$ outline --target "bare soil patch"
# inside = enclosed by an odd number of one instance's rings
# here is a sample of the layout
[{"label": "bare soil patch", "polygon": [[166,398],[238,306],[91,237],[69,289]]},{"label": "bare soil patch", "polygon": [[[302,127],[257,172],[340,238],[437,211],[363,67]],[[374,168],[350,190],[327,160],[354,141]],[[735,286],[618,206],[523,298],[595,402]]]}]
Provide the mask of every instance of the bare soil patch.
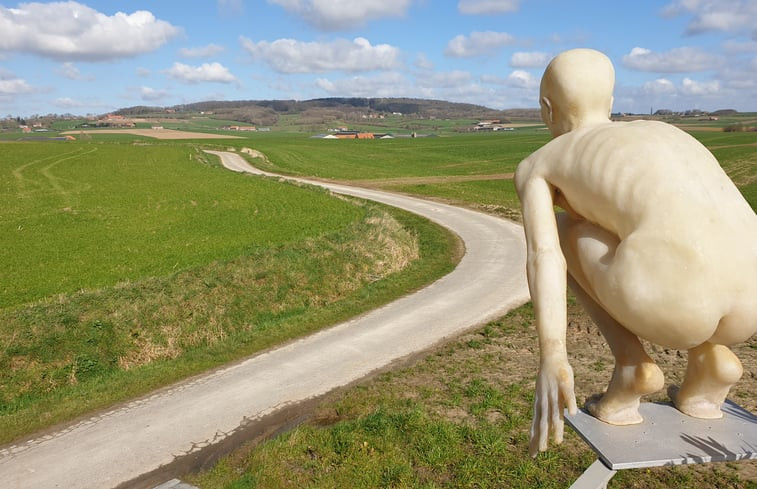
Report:
[{"label": "bare soil patch", "polygon": [[75,131],[68,131],[61,133],[65,135],[96,134],[128,134],[164,140],[193,139],[239,139],[239,136],[222,135],[218,134],[201,133],[168,129],[99,129],[97,130]]}]

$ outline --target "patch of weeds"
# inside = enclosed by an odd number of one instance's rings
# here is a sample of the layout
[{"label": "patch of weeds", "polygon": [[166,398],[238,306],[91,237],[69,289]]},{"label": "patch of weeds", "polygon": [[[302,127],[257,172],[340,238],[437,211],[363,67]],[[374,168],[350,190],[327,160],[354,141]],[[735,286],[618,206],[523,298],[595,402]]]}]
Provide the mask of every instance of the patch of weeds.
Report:
[{"label": "patch of weeds", "polygon": [[601,360],[596,360],[592,365],[593,370],[597,372],[601,372],[605,371],[606,367],[605,361]]}]

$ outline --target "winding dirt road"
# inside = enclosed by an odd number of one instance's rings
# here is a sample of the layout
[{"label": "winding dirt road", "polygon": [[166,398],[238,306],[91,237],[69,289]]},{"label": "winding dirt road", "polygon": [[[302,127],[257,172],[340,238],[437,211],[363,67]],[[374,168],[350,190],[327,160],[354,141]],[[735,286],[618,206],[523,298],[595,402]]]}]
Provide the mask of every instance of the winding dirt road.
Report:
[{"label": "winding dirt road", "polygon": [[[154,486],[175,476],[170,469],[220,444],[250,433],[250,429],[271,416],[350,384],[394,363],[430,348],[444,340],[502,315],[529,299],[525,276],[525,248],[522,227],[506,220],[460,208],[380,191],[297,179],[328,188],[333,192],[373,200],[414,212],[447,227],[460,236],[467,251],[454,271],[422,290],[359,317],[230,366],[191,379],[38,438],[0,448],[0,487],[10,489],[141,487]],[[261,174],[236,153],[216,152],[226,167],[235,171]]]}]

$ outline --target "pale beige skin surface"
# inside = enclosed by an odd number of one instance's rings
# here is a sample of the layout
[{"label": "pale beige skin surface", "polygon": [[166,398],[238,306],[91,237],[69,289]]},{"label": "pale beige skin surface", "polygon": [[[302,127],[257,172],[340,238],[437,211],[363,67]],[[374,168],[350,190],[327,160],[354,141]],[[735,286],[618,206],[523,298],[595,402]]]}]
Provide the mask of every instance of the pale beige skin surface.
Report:
[{"label": "pale beige skin surface", "polygon": [[[605,336],[617,362],[606,392],[587,401],[586,407],[595,417],[612,424],[631,424],[643,421],[638,413],[639,397],[663,389],[663,374],[644,351],[638,337],[669,348],[689,350],[687,371],[681,387],[670,386],[669,395],[678,409],[695,417],[716,418],[731,386],[742,376],[741,363],[726,346],[745,341],[757,331],[757,217],[709,151],[691,136],[670,125],[655,121],[610,122],[614,73],[609,59],[593,50],[572,50],[559,55],[547,68],[541,86],[542,117],[555,138],[519,164],[514,181],[521,201],[528,251],[527,271],[540,345],[540,367],[537,379],[530,453],[546,450],[550,431],[558,444],[563,440],[563,408],[576,412],[573,375],[566,351],[566,285],[570,287]],[[554,205],[565,210],[556,215]]]}]

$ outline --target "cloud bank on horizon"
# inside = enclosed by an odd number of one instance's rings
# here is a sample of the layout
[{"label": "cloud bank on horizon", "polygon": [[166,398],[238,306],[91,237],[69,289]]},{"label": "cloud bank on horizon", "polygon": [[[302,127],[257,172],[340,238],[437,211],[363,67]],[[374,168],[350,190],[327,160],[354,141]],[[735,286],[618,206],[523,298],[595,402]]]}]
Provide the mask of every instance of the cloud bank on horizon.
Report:
[{"label": "cloud bank on horizon", "polygon": [[573,5],[545,0],[460,0],[456,2],[432,2],[428,0],[220,0],[198,4],[174,1],[85,0],[0,4],[0,116],[57,113],[101,113],[135,104],[169,106],[204,100],[269,99],[305,99],[327,97],[420,97],[478,104],[497,109],[538,106],[538,84],[544,68],[554,54],[575,47],[590,47],[605,52],[616,66],[615,111],[645,113],[654,108],[757,111],[757,0],[681,0],[629,2],[581,1]]}]

